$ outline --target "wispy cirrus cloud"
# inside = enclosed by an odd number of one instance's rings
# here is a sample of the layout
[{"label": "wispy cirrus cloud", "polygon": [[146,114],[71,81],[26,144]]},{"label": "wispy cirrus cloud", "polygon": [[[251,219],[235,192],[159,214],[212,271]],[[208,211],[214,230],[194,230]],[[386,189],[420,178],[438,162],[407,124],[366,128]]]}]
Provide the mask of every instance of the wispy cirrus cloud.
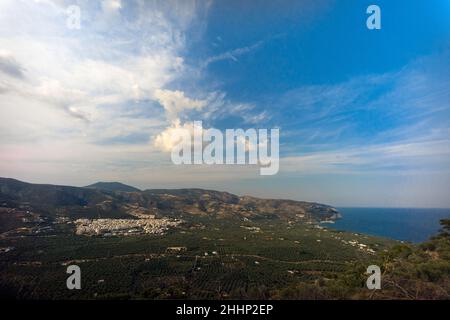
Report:
[{"label": "wispy cirrus cloud", "polygon": [[[0,125],[2,154],[6,157],[12,146],[21,150],[22,160],[16,163],[16,167],[29,165],[37,149],[44,145],[53,145],[52,140],[63,141],[81,154],[92,152],[91,159],[97,155],[102,158],[100,150],[112,148],[110,162],[118,158],[123,148],[117,146],[131,144],[142,149],[142,154],[151,154],[150,138],[167,125],[168,121],[163,114],[159,102],[166,87],[173,81],[184,76],[185,64],[182,57],[185,44],[184,33],[196,23],[207,8],[208,2],[185,1],[181,4],[172,1],[166,2],[121,1],[115,0],[94,3],[90,1],[34,1],[26,2],[5,0],[0,5],[0,46],[2,50],[0,57],[0,118],[10,120]],[[74,4],[80,6],[81,20],[81,30],[67,29],[66,7]],[[60,161],[54,157],[65,152],[46,152],[48,161]],[[20,149],[19,145],[27,146]]]},{"label": "wispy cirrus cloud", "polygon": [[[448,68],[444,62],[448,58],[449,50],[442,53],[421,58],[411,62],[402,69],[388,73],[359,76],[340,83],[303,86],[289,91],[274,99],[274,104],[279,106],[279,113],[274,117],[283,124],[284,132],[288,143],[297,144],[302,148],[308,145],[322,145],[327,149],[331,145],[343,147],[361,144],[369,145],[383,142],[408,141],[430,136],[431,132],[441,132],[439,139],[446,137],[448,125],[445,120],[450,115],[450,92],[447,88],[450,84]],[[298,137],[294,142],[293,136]],[[298,138],[302,141],[299,145]]]},{"label": "wispy cirrus cloud", "polygon": [[420,175],[434,173],[450,174],[450,139],[435,140],[431,139],[415,142],[401,142],[386,144],[376,144],[368,146],[356,146],[343,149],[339,149],[315,152],[310,152],[306,154],[297,156],[288,156],[283,158],[280,166],[284,172],[295,173],[301,175],[330,174],[353,175],[363,174],[404,175]]},{"label": "wispy cirrus cloud", "polygon": [[248,46],[233,49],[214,56],[209,57],[203,62],[202,67],[205,68],[209,65],[216,62],[226,60],[231,60],[237,62],[239,57],[255,50],[256,50],[261,47],[264,43],[265,42],[261,40],[254,43]]}]

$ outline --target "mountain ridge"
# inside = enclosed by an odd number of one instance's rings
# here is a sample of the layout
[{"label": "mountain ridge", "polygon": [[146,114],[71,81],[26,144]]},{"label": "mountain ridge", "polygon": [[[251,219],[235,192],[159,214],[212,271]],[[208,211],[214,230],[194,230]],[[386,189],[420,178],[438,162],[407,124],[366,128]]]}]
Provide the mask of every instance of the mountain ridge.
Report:
[{"label": "mountain ridge", "polygon": [[194,188],[174,189],[149,189],[142,191],[126,191],[108,190],[90,187],[78,187],[43,184],[33,184],[9,178],[0,178],[0,206],[16,208],[27,208],[48,216],[64,215],[73,218],[129,218],[144,214],[160,217],[209,216],[220,218],[274,218],[287,220],[295,219],[333,220],[339,218],[339,212],[333,207],[318,203],[292,200],[276,199],[264,199],[247,196],[239,196],[226,192]]}]

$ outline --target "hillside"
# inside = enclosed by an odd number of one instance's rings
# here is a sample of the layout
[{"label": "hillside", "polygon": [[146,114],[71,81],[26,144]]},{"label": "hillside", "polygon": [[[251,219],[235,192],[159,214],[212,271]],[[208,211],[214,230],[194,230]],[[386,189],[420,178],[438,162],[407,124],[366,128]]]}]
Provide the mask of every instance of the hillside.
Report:
[{"label": "hillside", "polygon": [[302,283],[293,284],[277,292],[274,298],[283,299],[358,299],[395,300],[399,299],[408,300],[450,300],[450,219],[441,220],[442,229],[439,234],[432,237],[427,241],[418,245],[407,243],[399,243],[387,249],[379,251],[371,260],[373,264],[380,266],[382,274],[381,285],[383,289],[373,291],[367,290],[366,285],[367,273],[366,275],[367,262],[359,261],[347,265],[343,271],[335,274],[330,281],[323,281],[317,285]]},{"label": "hillside", "polygon": [[7,208],[15,208],[29,211],[52,218],[59,216],[65,216],[73,219],[84,218],[131,218],[140,215],[153,215],[159,217],[165,217],[180,218],[188,216],[205,216],[219,218],[237,218],[241,219],[268,218],[290,220],[319,220],[340,218],[336,209],[326,205],[299,201],[261,199],[247,196],[241,197],[226,192],[198,189],[160,189],[140,191],[105,190],[105,188],[113,189],[118,186],[123,189],[125,185],[113,183],[97,184],[82,188],[75,187],[25,183],[14,179],[0,178],[0,206]]}]

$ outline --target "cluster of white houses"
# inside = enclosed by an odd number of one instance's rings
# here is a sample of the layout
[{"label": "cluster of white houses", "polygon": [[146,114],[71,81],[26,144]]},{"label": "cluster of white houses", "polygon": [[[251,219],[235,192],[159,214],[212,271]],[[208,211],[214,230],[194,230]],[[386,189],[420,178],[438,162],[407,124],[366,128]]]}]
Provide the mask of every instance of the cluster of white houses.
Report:
[{"label": "cluster of white houses", "polygon": [[76,234],[81,235],[97,235],[108,236],[146,234],[163,234],[171,227],[177,226],[182,221],[176,220],[171,220],[163,218],[162,219],[150,218],[144,219],[79,219],[75,221],[76,229]]}]

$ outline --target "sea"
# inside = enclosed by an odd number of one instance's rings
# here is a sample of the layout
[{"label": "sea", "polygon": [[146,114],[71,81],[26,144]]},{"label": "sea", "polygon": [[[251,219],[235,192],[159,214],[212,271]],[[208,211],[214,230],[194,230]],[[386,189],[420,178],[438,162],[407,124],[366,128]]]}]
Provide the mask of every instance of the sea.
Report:
[{"label": "sea", "polygon": [[450,209],[401,208],[337,208],[343,217],[332,224],[324,224],[324,226],[340,230],[349,231],[390,238],[393,239],[417,243],[425,241],[440,231],[440,219],[450,219]]}]

